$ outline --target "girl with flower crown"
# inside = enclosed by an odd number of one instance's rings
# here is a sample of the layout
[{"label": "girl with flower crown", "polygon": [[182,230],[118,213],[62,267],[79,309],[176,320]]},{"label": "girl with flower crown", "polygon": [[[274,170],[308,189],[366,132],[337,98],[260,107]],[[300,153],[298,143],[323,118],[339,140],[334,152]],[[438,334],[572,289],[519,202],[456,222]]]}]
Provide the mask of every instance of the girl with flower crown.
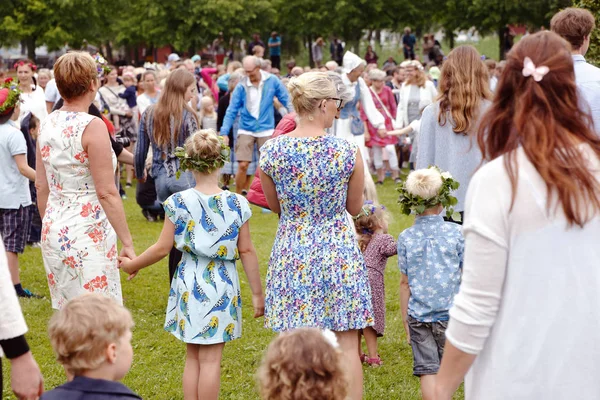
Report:
[{"label": "girl with flower crown", "polygon": [[195,187],[171,195],[164,203],[165,215],[164,227],[158,241],[136,259],[120,258],[121,268],[133,278],[139,270],[159,261],[168,254],[174,241],[176,248],[184,253],[171,284],[164,329],[188,345],[183,380],[184,399],[218,399],[220,383],[220,366],[224,344],[241,336],[242,311],[240,285],[236,268],[236,260],[241,259],[251,290],[255,318],[262,316],[264,311],[264,300],[258,268],[258,259],[250,237],[248,221],[251,216],[249,204],[243,196],[223,190],[218,185],[219,170],[229,158],[229,149],[213,130],[199,130],[185,141],[185,148],[175,148],[175,155],[179,158],[181,170],[192,170],[196,183]]},{"label": "girl with flower crown", "polygon": [[42,123],[48,115],[46,104],[44,90],[37,83],[34,77],[37,67],[31,60],[21,60],[14,64],[14,67],[17,73],[19,88],[21,91],[21,99],[22,103],[20,107],[19,123],[29,113],[35,115]]},{"label": "girl with flower crown", "polygon": [[370,283],[374,316],[374,326],[363,328],[362,333],[367,345],[367,354],[360,353],[361,361],[371,366],[381,366],[382,362],[377,350],[377,338],[383,336],[385,328],[385,296],[384,273],[388,258],[397,254],[396,243],[393,237],[387,233],[388,229],[388,215],[384,206],[374,204],[371,200],[364,203],[362,211],[354,220],[360,249],[363,253]]}]

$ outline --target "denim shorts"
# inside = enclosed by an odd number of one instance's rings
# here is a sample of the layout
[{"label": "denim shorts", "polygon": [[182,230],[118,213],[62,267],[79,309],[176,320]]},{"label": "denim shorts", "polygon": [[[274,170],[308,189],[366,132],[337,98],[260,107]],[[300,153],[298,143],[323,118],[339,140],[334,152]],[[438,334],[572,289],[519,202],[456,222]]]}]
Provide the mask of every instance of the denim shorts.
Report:
[{"label": "denim shorts", "polygon": [[427,322],[421,322],[408,315],[408,321],[411,345],[413,353],[413,374],[417,376],[437,374],[439,368],[443,353],[445,341],[445,331],[449,321]]}]

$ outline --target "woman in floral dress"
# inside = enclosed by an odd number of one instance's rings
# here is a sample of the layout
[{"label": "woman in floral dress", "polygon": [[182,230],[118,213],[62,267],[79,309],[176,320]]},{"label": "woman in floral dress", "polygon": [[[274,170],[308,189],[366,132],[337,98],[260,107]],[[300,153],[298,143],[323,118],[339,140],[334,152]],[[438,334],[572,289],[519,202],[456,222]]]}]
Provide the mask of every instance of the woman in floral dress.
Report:
[{"label": "woman in floral dress", "polygon": [[59,309],[69,300],[85,292],[99,292],[122,303],[122,297],[117,256],[117,235],[123,243],[121,255],[134,258],[133,243],[126,221],[122,202],[115,184],[114,175],[117,161],[111,145],[106,126],[101,120],[88,114],[88,109],[95,97],[98,87],[96,64],[88,53],[71,52],[60,57],[54,67],[56,83],[65,105],[50,115],[44,122],[38,139],[36,177],[38,188],[38,204],[43,223],[42,232],[42,254],[49,284],[53,308]]},{"label": "woman in floral dress", "polygon": [[362,255],[357,245],[354,230],[347,217],[347,212],[356,216],[361,210],[364,181],[363,161],[357,145],[345,139],[326,135],[325,129],[331,126],[343,104],[326,73],[307,73],[290,81],[289,88],[299,120],[296,129],[287,135],[270,140],[263,147],[260,162],[262,185],[270,208],[281,216],[266,278],[265,325],[275,331],[285,331],[300,327],[316,327],[336,331],[348,370],[351,398],[355,400],[362,398],[362,370],[358,352],[358,331],[373,324],[371,300],[367,272]]}]

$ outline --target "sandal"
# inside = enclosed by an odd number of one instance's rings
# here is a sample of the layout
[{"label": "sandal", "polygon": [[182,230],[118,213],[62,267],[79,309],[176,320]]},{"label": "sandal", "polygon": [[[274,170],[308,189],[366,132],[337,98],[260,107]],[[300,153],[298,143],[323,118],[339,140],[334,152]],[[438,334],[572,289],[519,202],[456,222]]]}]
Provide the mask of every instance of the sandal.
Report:
[{"label": "sandal", "polygon": [[378,185],[382,185],[385,183],[382,181],[376,181],[376,184]]},{"label": "sandal", "polygon": [[367,357],[366,360],[366,364],[367,364],[372,367],[378,367],[383,365],[383,363],[379,355],[377,357],[371,358]]},{"label": "sandal", "polygon": [[361,363],[367,363],[368,357],[365,353],[361,353],[360,355],[360,359]]}]

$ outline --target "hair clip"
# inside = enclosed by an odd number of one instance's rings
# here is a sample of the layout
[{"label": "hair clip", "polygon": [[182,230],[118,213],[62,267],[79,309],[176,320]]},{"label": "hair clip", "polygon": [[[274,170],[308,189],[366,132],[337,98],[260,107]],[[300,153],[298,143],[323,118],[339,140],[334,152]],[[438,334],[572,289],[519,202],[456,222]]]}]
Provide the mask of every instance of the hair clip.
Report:
[{"label": "hair clip", "polygon": [[339,344],[337,340],[337,338],[334,332],[328,329],[326,329],[321,331],[322,334],[324,338],[332,347],[336,349],[339,348]]},{"label": "hair clip", "polygon": [[532,76],[536,82],[540,82],[549,71],[549,67],[545,66],[536,67],[532,60],[528,57],[525,57],[524,62],[524,66],[522,72],[523,76],[527,77]]}]

